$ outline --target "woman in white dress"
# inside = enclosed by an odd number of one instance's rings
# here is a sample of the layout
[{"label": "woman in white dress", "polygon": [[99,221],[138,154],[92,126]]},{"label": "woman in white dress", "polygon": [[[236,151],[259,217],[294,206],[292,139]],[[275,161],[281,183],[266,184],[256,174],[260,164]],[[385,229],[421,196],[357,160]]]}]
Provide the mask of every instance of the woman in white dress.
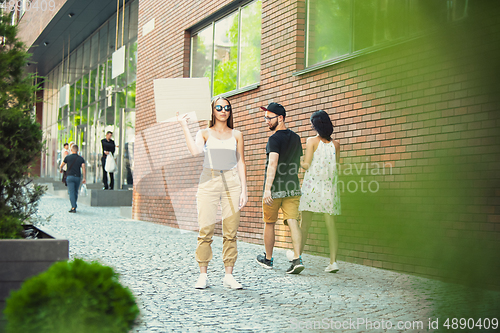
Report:
[{"label": "woman in white dress", "polygon": [[303,250],[308,236],[308,230],[311,224],[314,213],[320,213],[323,217],[325,221],[328,233],[330,252],[330,262],[324,271],[336,273],[339,269],[336,260],[338,245],[338,236],[335,224],[335,215],[340,215],[341,211],[338,183],[338,173],[340,144],[331,138],[333,131],[333,125],[328,115],[325,111],[321,110],[314,113],[310,119],[313,129],[317,132],[316,136],[307,139],[305,156],[301,162],[301,166],[306,170],[302,186],[302,194],[300,202],[299,209],[302,213],[302,222],[301,226],[302,234],[301,254]]}]

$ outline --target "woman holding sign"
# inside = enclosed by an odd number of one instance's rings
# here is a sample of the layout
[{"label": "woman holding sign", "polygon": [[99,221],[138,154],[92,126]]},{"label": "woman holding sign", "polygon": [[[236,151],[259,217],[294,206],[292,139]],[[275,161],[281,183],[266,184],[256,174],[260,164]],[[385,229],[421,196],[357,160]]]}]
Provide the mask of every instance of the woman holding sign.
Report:
[{"label": "woman holding sign", "polygon": [[240,219],[240,211],[246,204],[248,200],[246,178],[246,167],[244,159],[244,147],[243,136],[240,131],[233,129],[233,116],[230,102],[226,98],[218,97],[212,101],[212,115],[208,128],[199,130],[194,140],[189,131],[187,123],[189,118],[186,114],[178,120],[183,130],[189,151],[194,156],[204,153],[203,171],[201,175],[197,193],[197,203],[199,230],[198,241],[195,256],[200,268],[200,275],[194,288],[201,289],[206,288],[208,283],[207,268],[212,256],[211,244],[215,226],[218,207],[220,202],[222,213],[223,247],[222,253],[225,269],[224,286],[233,289],[241,289],[242,285],[236,281],[232,274],[237,255],[236,235]]}]

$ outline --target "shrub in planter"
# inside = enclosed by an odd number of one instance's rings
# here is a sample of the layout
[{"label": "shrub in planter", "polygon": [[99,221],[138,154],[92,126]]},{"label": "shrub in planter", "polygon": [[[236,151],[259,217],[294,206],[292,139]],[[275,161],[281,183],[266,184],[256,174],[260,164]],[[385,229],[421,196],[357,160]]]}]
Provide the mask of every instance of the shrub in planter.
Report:
[{"label": "shrub in planter", "polygon": [[[42,151],[43,145],[43,132],[34,115],[34,106],[37,101],[36,93],[41,90],[41,78],[34,74],[26,73],[25,69],[30,55],[25,51],[26,47],[17,37],[18,30],[17,25],[10,25],[10,16],[0,14],[0,34],[3,38],[0,44],[0,180],[0,227],[12,229],[12,224],[15,220],[9,217],[15,217],[19,225],[18,230],[22,230],[21,224],[28,221],[36,210],[37,202],[45,190],[42,186],[34,184],[30,175],[32,166]],[[10,237],[0,237],[3,238],[22,238],[21,234],[9,232]]]},{"label": "shrub in planter", "polygon": [[77,333],[98,332],[103,333],[128,332],[133,326],[139,311],[134,297],[129,289],[122,286],[118,280],[118,274],[110,267],[104,266],[96,262],[88,263],[80,259],[69,262],[65,261],[56,263],[50,267],[47,271],[25,281],[19,290],[11,293],[4,312],[7,323],[7,333],[61,333],[65,332]]},{"label": "shrub in planter", "polygon": [[0,239],[11,239],[22,238],[23,232],[23,228],[19,219],[13,216],[7,216],[0,217]]}]

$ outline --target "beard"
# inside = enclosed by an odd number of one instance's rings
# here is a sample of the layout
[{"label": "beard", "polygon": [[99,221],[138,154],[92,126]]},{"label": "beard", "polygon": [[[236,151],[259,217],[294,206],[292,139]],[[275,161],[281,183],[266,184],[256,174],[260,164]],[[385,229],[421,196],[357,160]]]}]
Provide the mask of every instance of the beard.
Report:
[{"label": "beard", "polygon": [[272,131],[274,131],[278,125],[278,122],[276,122],[276,123],[272,125],[267,125],[269,126],[269,130]]}]

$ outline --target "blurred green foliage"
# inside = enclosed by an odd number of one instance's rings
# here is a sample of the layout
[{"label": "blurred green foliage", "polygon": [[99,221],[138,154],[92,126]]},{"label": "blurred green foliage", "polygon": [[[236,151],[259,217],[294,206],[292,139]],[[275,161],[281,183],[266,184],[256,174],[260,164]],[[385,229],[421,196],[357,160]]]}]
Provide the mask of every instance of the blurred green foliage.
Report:
[{"label": "blurred green foliage", "polygon": [[[474,1],[464,7],[464,1],[413,1],[418,4],[409,21],[419,31],[428,30],[414,39],[354,58],[341,65],[357,67],[364,63],[378,66],[372,77],[377,77],[377,83],[366,88],[366,92],[380,96],[373,105],[380,109],[374,113],[394,125],[381,130],[395,140],[403,140],[403,151],[410,157],[399,158],[386,152],[358,156],[352,150],[344,156],[343,163],[360,165],[365,162],[391,160],[395,164],[391,174],[373,176],[369,174],[340,175],[344,183],[376,180],[381,187],[375,193],[345,190],[341,195],[342,215],[336,218],[339,231],[340,259],[444,280],[434,304],[434,313],[461,318],[492,318],[500,314],[500,299],[492,299],[496,294],[487,289],[499,290],[500,286],[500,234],[497,221],[500,211],[500,102],[498,38],[500,10],[498,3]],[[321,220],[317,222],[324,241],[314,244],[326,246],[326,231]],[[318,61],[327,59],[328,51],[317,48]],[[366,87],[366,80],[361,80],[357,85]],[[420,291],[424,294],[426,287],[422,283]]]},{"label": "blurred green foliage", "polygon": [[[31,167],[43,149],[42,131],[33,114],[33,107],[36,100],[35,93],[41,89],[39,84],[34,83],[39,77],[24,72],[29,55],[25,50],[25,46],[17,37],[17,26],[10,26],[10,16],[0,16],[0,36],[4,36],[4,43],[0,45],[0,185],[0,238],[19,238],[21,229],[20,224],[27,222],[36,211],[38,200],[44,192],[44,187],[32,183],[29,173]],[[19,225],[15,227],[16,220]]]},{"label": "blurred green foliage", "polygon": [[23,232],[22,222],[18,218],[14,216],[5,215],[1,217],[0,228],[0,239],[15,239],[22,238]]},{"label": "blurred green foliage", "polygon": [[96,262],[88,263],[80,259],[69,262],[59,262],[52,265],[47,271],[25,281],[20,290],[12,292],[6,303],[6,307],[4,311],[7,322],[7,333],[87,333],[91,332],[108,333],[128,332],[133,326],[139,312],[135,299],[130,290],[120,284],[117,273],[110,267],[104,266]]}]

